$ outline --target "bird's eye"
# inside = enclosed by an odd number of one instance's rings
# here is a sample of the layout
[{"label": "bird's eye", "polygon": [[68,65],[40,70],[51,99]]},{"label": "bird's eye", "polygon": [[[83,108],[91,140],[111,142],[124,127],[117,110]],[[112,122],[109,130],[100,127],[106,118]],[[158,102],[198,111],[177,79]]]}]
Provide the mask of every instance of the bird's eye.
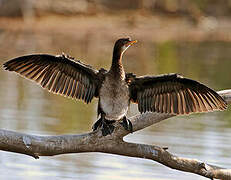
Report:
[{"label": "bird's eye", "polygon": [[129,37],[128,36],[127,41],[131,41],[131,38]]},{"label": "bird's eye", "polygon": [[128,38],[126,40],[125,38],[124,45],[127,45],[131,40],[132,39]]}]

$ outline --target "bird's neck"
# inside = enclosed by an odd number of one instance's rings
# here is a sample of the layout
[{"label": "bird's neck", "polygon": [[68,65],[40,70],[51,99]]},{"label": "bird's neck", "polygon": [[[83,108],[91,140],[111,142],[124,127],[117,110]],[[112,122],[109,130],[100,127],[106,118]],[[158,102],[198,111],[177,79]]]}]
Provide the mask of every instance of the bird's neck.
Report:
[{"label": "bird's neck", "polygon": [[125,78],[125,73],[122,62],[122,53],[118,51],[114,51],[113,53],[112,64],[110,70],[110,71],[115,78],[117,79],[124,80]]}]

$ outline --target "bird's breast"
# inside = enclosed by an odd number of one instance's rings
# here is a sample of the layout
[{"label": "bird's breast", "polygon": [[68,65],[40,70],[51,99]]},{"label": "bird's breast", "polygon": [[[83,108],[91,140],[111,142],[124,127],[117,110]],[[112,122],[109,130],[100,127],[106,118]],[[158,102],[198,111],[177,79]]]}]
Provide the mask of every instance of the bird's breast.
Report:
[{"label": "bird's breast", "polygon": [[129,92],[128,87],[125,81],[119,80],[117,81],[113,79],[106,77],[104,82],[100,90],[100,106],[103,111],[106,115],[106,119],[111,120],[118,120],[125,116],[127,112],[129,103]]}]

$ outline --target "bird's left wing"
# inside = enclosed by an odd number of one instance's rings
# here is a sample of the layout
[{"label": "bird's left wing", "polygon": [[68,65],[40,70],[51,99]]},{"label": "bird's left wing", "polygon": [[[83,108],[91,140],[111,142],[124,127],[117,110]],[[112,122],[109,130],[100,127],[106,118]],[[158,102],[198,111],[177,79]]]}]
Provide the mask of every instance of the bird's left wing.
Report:
[{"label": "bird's left wing", "polygon": [[225,101],[216,92],[202,84],[196,81],[189,79],[183,77],[177,74],[165,74],[167,75],[153,76],[134,77],[130,79],[129,86],[131,100],[136,103],[138,103],[138,108],[141,113],[148,111],[155,112],[173,114],[188,114],[194,112],[204,112],[216,110],[222,110],[226,109],[227,105]]},{"label": "bird's left wing", "polygon": [[87,103],[91,102],[94,96],[96,97],[98,93],[97,91],[99,83],[98,76],[97,77],[98,71],[89,66],[84,64],[79,61],[74,61],[74,59],[64,54],[55,56],[46,54],[37,54],[31,55],[23,56],[13,59],[3,64],[4,68],[7,70],[16,72],[23,76],[36,82],[42,86],[43,88],[47,89],[51,92],[62,95],[70,97],[77,99],[81,99]]}]

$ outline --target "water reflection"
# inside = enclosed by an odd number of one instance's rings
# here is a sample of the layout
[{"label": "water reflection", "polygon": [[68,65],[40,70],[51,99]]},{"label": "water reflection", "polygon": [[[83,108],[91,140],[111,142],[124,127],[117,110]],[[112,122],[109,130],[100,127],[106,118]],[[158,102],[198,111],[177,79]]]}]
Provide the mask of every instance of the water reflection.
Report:
[{"label": "water reflection", "polygon": [[[74,100],[51,94],[29,81],[8,72],[0,70],[0,108],[1,128],[36,134],[49,134],[82,133],[90,130],[93,123],[96,119],[96,101],[89,105]],[[40,161],[24,156],[11,153],[1,152],[1,176],[6,179],[29,179],[33,178],[40,179],[114,179],[118,180],[131,179],[205,179],[198,176],[171,170],[154,162],[147,160],[95,153],[64,155],[53,157],[41,157]],[[138,75],[147,74],[156,74],[172,72],[177,72],[202,82],[217,90],[231,88],[230,84],[231,78],[229,69],[231,65],[230,56],[231,43],[177,43],[171,42],[159,44],[141,41],[137,47],[133,47],[127,51],[124,60],[126,71],[134,72]],[[231,150],[229,142],[231,137],[231,110],[224,112],[218,112],[206,114],[200,114],[182,117],[172,118],[126,137],[128,141],[168,146],[171,152],[184,157],[196,158],[211,163],[230,168],[231,164]],[[18,55],[39,52],[43,52],[55,54],[65,51],[96,67],[109,67],[113,42],[106,42],[78,39],[61,34],[38,34],[31,32],[29,34],[25,33],[8,33],[0,36],[2,43],[7,39],[9,43],[3,43],[3,48],[0,49],[1,62]],[[137,112],[136,107],[132,106],[129,113],[133,114]],[[27,41],[29,35],[33,41]]]}]

